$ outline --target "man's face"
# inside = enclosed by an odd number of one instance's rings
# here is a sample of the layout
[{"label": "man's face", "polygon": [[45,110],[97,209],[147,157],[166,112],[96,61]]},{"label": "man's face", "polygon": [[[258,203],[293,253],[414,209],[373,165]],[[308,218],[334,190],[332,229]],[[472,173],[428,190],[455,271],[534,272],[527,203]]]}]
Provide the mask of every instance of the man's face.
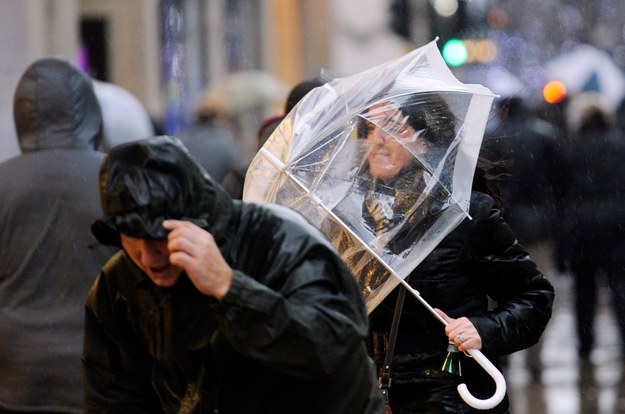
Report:
[{"label": "man's face", "polygon": [[398,174],[414,157],[404,146],[404,141],[408,142],[415,139],[416,131],[405,122],[405,118],[399,110],[387,104],[377,104],[369,109],[368,117],[375,122],[368,121],[368,131],[366,139],[367,149],[367,160],[369,164],[371,174],[376,178],[385,179],[391,178]]},{"label": "man's face", "polygon": [[173,265],[169,261],[169,251],[167,247],[167,240],[151,240],[136,238],[121,234],[121,243],[124,249],[133,262],[158,286],[163,287],[172,287],[177,281],[183,272],[183,270]]}]

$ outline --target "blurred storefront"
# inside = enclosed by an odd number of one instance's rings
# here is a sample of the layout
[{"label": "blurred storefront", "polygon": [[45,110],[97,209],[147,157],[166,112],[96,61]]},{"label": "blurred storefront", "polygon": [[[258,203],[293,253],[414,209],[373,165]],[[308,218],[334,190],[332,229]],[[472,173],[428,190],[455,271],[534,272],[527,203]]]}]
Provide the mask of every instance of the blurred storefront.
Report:
[{"label": "blurred storefront", "polygon": [[[263,0],[24,0],[20,1],[2,0],[4,10],[1,17],[0,48],[2,52],[3,84],[0,94],[0,161],[18,153],[12,122],[12,93],[22,71],[36,58],[45,55],[60,55],[74,60],[85,67],[94,78],[114,83],[133,93],[144,105],[163,132],[172,133],[187,122],[192,108],[201,97],[204,90],[234,72],[248,70],[261,70],[272,74],[289,88],[304,78],[322,75],[330,77],[356,72],[404,53],[406,48],[385,22],[390,19],[389,0]],[[265,112],[279,111],[280,106],[265,108]],[[256,113],[254,118],[261,118],[267,113]]]},{"label": "blurred storefront", "polygon": [[[237,71],[258,70],[269,73],[289,88],[302,79],[320,75],[327,78],[352,74],[391,59],[438,36],[441,47],[454,38],[464,47],[465,60],[453,68],[459,78],[480,82],[493,78],[492,73],[508,73],[530,91],[538,91],[546,80],[542,67],[548,59],[579,44],[590,44],[607,52],[618,66],[625,67],[624,1],[616,0],[589,2],[582,0],[526,0],[505,2],[497,0],[141,0],[0,0],[4,10],[0,17],[0,44],[3,87],[0,91],[0,161],[18,153],[12,125],[12,93],[20,74],[35,58],[45,55],[62,55],[82,63],[95,78],[114,83],[130,91],[141,101],[164,132],[173,132],[188,121],[190,110],[208,87],[218,84],[230,74]],[[279,105],[250,114],[258,122],[267,113],[279,111]]]}]

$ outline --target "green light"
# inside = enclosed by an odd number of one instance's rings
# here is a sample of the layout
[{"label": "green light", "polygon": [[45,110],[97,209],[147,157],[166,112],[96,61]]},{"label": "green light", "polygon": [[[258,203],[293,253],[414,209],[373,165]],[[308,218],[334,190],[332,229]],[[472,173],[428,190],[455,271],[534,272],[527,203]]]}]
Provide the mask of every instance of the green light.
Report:
[{"label": "green light", "polygon": [[442,55],[446,63],[451,66],[460,66],[464,65],[467,61],[468,54],[467,49],[463,41],[458,39],[451,39],[444,44],[442,51]]}]

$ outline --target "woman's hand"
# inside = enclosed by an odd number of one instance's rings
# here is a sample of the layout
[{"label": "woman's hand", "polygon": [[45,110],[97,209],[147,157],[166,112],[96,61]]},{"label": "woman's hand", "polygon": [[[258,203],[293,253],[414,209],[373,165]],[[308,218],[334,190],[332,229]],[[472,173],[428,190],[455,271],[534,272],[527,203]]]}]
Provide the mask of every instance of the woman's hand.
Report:
[{"label": "woman's hand", "polygon": [[232,281],[233,271],[223,257],[213,237],[210,233],[190,222],[177,220],[164,220],[163,227],[169,231],[167,247],[170,253],[169,259],[170,263],[184,269],[189,278],[198,290],[204,294],[221,300],[228,291]]},{"label": "woman's hand", "polygon": [[434,309],[448,324],[445,328],[445,332],[447,336],[458,348],[462,352],[472,349],[482,349],[482,340],[478,332],[475,327],[468,318],[462,317],[455,319],[448,316],[441,309]]}]

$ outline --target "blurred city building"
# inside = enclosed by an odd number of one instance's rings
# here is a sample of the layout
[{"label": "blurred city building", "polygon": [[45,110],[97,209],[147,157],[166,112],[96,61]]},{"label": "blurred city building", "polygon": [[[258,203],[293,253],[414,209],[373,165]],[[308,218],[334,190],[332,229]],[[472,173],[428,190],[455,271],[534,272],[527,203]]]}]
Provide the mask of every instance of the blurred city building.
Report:
[{"label": "blurred city building", "polygon": [[[302,79],[326,73],[327,78],[352,74],[396,57],[437,37],[448,63],[462,80],[464,71],[484,70],[484,76],[495,67],[502,67],[514,72],[529,89],[540,90],[546,81],[542,67],[547,60],[580,44],[588,44],[606,52],[620,68],[625,67],[625,47],[624,30],[625,2],[618,0],[587,1],[583,0],[522,0],[511,2],[490,0],[88,0],[0,0],[4,10],[0,17],[0,66],[3,74],[0,104],[0,161],[16,154],[18,149],[10,117],[12,98],[10,93],[23,69],[35,58],[45,55],[61,55],[79,61],[94,78],[119,85],[137,97],[163,132],[173,133],[189,122],[191,111],[206,88],[218,83],[228,75],[241,70],[259,70],[268,72],[290,87]],[[267,108],[266,113],[274,113],[276,108]],[[265,114],[254,114],[261,120]],[[244,153],[249,148],[242,142]]]}]

